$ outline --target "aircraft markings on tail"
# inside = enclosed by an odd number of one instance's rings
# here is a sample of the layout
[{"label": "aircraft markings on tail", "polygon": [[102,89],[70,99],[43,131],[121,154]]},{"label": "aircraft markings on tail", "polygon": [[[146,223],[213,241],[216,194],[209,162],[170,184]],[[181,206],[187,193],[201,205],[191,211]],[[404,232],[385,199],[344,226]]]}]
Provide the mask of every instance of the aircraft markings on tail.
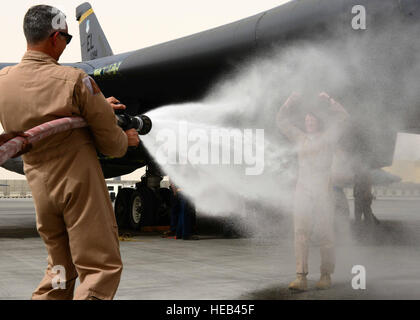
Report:
[{"label": "aircraft markings on tail", "polygon": [[108,42],[96,16],[90,4],[88,3],[84,3],[76,8],[76,18],[79,22],[79,28],[81,47],[82,61],[87,61],[105,57],[113,56],[112,50]]}]

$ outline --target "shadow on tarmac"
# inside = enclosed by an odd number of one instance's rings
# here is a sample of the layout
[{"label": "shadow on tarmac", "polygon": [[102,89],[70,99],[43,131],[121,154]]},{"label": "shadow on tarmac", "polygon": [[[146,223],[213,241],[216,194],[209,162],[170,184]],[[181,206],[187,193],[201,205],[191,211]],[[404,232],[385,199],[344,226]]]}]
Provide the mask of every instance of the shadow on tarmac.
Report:
[{"label": "shadow on tarmac", "polygon": [[39,238],[39,235],[37,231],[35,226],[33,227],[10,227],[6,226],[8,227],[0,227],[0,238],[22,239],[29,238]]},{"label": "shadow on tarmac", "polygon": [[373,246],[418,246],[420,238],[420,221],[403,222],[399,221],[381,221],[379,225],[364,225],[366,224],[359,225],[351,224],[351,231],[358,244],[362,246],[366,245]]},{"label": "shadow on tarmac", "polygon": [[365,291],[356,291],[351,288],[349,283],[334,283],[331,289],[327,290],[317,290],[315,287],[316,280],[308,280],[308,290],[303,292],[288,290],[287,284],[272,286],[259,290],[242,295],[239,299],[262,300],[338,300],[347,299],[351,300],[356,299],[369,299],[369,294]]}]

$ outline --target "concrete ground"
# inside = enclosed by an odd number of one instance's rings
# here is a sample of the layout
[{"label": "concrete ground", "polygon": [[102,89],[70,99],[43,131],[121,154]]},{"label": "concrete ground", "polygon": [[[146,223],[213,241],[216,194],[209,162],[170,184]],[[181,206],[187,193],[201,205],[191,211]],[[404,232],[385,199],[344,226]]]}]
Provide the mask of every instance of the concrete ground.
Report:
[{"label": "concrete ground", "polygon": [[[341,226],[338,231],[339,237],[337,247],[337,270],[333,277],[334,287],[327,291],[318,291],[313,288],[319,274],[319,251],[317,247],[311,248],[310,259],[309,291],[302,293],[292,293],[287,290],[287,285],[294,277],[294,255],[290,220],[277,225],[270,220],[257,222],[259,227],[251,238],[225,239],[214,229],[201,225],[199,231],[203,234],[200,241],[189,241],[161,238],[159,234],[135,234],[127,241],[120,242],[124,269],[116,299],[420,299],[420,201],[376,201],[374,209],[378,217],[384,221],[376,228],[350,229]],[[35,211],[31,199],[0,199],[0,299],[29,299],[33,290],[41,279],[46,265],[46,253],[44,246],[35,229]],[[354,276],[351,272],[353,265],[363,265],[366,270],[366,290],[354,290],[351,285]],[[214,225],[227,222],[219,219],[202,219]]]}]

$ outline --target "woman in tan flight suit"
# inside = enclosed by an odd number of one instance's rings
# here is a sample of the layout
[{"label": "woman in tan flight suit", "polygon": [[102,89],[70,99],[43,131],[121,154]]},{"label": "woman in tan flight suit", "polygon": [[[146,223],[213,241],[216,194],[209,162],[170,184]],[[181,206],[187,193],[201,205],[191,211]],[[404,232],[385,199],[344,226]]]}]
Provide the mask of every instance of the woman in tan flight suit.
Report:
[{"label": "woman in tan flight suit", "polygon": [[[319,289],[328,289],[331,285],[331,278],[335,265],[334,240],[334,202],[331,175],[332,162],[337,143],[340,136],[339,132],[349,115],[342,106],[331,98],[326,93],[322,93],[305,103],[299,94],[293,93],[279,110],[277,117],[277,124],[282,133],[295,144],[298,157],[298,174],[294,202],[295,249],[297,278],[288,287],[292,290],[307,290],[308,258],[308,246],[313,229],[319,229],[316,235],[319,240],[321,248],[321,277],[315,286]],[[305,117],[305,132],[293,123],[291,119],[301,107],[310,108]],[[314,228],[315,224],[319,228]]]}]

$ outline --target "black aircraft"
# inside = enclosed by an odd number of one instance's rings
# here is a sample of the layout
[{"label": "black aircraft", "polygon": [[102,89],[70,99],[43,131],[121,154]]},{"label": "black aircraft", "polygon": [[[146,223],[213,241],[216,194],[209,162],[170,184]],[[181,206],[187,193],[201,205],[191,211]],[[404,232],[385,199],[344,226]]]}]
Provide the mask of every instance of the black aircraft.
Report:
[{"label": "black aircraft", "polygon": [[[76,18],[79,22],[79,29],[81,42],[82,62],[67,64],[82,69],[96,80],[105,96],[115,96],[127,105],[127,112],[131,115],[142,114],[154,108],[164,105],[197,100],[204,96],[218,78],[228,73],[238,64],[274,46],[284,46],[296,41],[326,37],[334,31],[349,28],[354,17],[353,7],[363,5],[366,9],[368,22],[373,30],[382,26],[392,17],[417,23],[420,16],[420,1],[416,0],[294,0],[273,9],[239,21],[179,39],[135,51],[114,55],[94,12],[89,3],[84,3],[76,8]],[[147,172],[135,189],[123,189],[118,193],[115,210],[119,224],[129,221],[132,227],[147,224],[159,223],[156,213],[160,210],[162,199],[168,198],[167,192],[159,189],[161,174],[142,147],[129,151],[125,157],[118,159],[99,158],[106,178],[116,177],[130,173],[139,168],[148,166]],[[357,129],[359,139],[369,141],[361,155],[371,168],[379,168],[391,165],[396,141],[397,131],[420,132],[420,114],[418,105],[407,105],[397,110],[385,109],[391,117],[398,115],[402,120],[402,126],[397,130],[388,126],[385,119],[378,117],[377,121],[384,121],[380,131],[371,132],[363,127]],[[10,160],[3,165],[6,169],[23,174],[22,160],[18,158]],[[0,69],[6,66],[14,63],[2,63]],[[349,113],[358,113],[356,108]],[[345,101],[346,97],[338,97]]]}]

